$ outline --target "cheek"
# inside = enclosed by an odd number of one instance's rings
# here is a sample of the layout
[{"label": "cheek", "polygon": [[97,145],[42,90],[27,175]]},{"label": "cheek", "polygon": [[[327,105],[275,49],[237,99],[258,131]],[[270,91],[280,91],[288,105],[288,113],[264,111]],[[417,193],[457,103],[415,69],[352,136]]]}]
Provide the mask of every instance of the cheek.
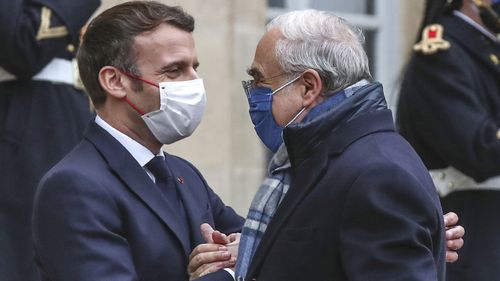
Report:
[{"label": "cheek", "polygon": [[272,112],[275,120],[277,124],[283,127],[293,118],[294,107],[293,100],[287,99],[286,95],[282,95],[276,96],[276,94],[273,98],[272,108]]},{"label": "cheek", "polygon": [[274,119],[278,125],[283,126],[282,124],[283,122],[283,114],[285,110],[283,109],[285,109],[282,104],[282,100],[277,96],[275,95],[273,96],[272,107],[272,114],[274,118]]},{"label": "cheek", "polygon": [[142,94],[143,103],[147,111],[144,112],[150,112],[158,110],[160,107],[160,96],[159,91],[149,90],[146,92],[145,90]]}]

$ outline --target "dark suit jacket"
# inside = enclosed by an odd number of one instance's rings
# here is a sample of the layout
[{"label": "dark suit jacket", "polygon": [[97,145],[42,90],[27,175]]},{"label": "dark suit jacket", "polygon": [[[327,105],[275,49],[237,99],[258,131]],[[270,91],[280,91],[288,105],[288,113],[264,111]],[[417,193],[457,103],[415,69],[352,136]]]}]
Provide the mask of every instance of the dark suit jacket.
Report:
[{"label": "dark suit jacket", "polygon": [[[416,154],[406,141],[394,131],[391,111],[386,109],[373,111],[369,102],[383,98],[380,84],[370,84],[342,103],[338,108],[311,123],[288,127],[283,133],[292,166],[292,182],[289,190],[272,219],[252,260],[246,280],[271,281],[303,281],[307,280],[324,281],[395,281],[444,281],[445,254],[443,221],[440,203],[429,174]],[[218,279],[213,279],[209,276],[202,280],[221,280],[222,271]]]},{"label": "dark suit jacket", "polygon": [[33,219],[34,239],[36,258],[43,280],[61,281],[72,280],[90,280],[122,281],[131,280],[164,281],[169,280],[176,281],[187,280],[187,267],[188,257],[195,245],[204,242],[199,229],[200,223],[207,222],[224,233],[239,232],[244,220],[230,208],[225,206],[218,196],[210,189],[201,175],[191,164],[180,158],[167,154],[166,159],[175,178],[184,177],[183,183],[177,183],[186,211],[191,237],[181,236],[179,232],[180,222],[175,210],[169,208],[161,192],[151,180],[143,169],[121,144],[95,123],[91,123],[84,139],[74,150],[45,175],[40,184],[36,194]]},{"label": "dark suit jacket", "polygon": [[[76,1],[44,0],[0,1],[0,67],[17,77],[17,80],[0,82],[0,250],[0,280],[5,281],[34,281],[39,279],[33,257],[31,221],[33,198],[36,187],[43,175],[69,152],[81,139],[91,116],[88,97],[84,92],[76,89],[73,85],[43,81],[35,81],[30,79],[54,58],[70,60],[75,56],[79,35],[79,31],[100,4],[100,0]],[[51,29],[67,27],[68,35],[41,38],[37,36],[44,19]],[[50,18],[43,18],[42,7],[50,8],[51,12]]]}]

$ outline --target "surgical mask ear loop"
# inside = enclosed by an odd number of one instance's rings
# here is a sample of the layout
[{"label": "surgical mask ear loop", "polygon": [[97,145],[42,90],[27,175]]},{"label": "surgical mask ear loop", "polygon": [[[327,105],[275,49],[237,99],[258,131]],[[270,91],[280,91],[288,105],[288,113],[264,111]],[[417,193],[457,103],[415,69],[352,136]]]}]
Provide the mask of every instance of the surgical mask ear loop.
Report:
[{"label": "surgical mask ear loop", "polygon": [[307,107],[303,107],[292,119],[293,120],[291,120],[286,124],[284,128],[288,127],[291,124],[303,113],[306,108]]},{"label": "surgical mask ear loop", "polygon": [[[288,127],[291,124],[303,113],[306,108],[307,107],[303,107],[295,116],[296,117],[293,117],[291,121],[286,124],[284,128]],[[284,131],[282,129],[281,133],[281,137],[283,141],[283,135]]]},{"label": "surgical mask ear loop", "polygon": [[274,90],[271,94],[272,95],[273,95],[283,89],[297,80],[302,76],[300,75],[291,80]]}]

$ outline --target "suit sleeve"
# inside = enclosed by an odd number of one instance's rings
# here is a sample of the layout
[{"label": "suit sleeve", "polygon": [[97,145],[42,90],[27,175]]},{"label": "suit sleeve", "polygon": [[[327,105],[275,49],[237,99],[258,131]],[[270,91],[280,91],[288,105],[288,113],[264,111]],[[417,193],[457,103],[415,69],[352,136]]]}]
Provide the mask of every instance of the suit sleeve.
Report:
[{"label": "suit sleeve", "polygon": [[[410,111],[405,115],[410,117],[406,120],[398,120],[399,123],[406,122],[409,130],[425,143],[422,144],[446,162],[479,182],[496,175],[500,174],[500,141],[497,137],[497,132],[500,127],[500,112],[492,112],[487,105],[488,101],[481,101],[478,92],[481,86],[481,80],[486,78],[475,72],[477,68],[462,49],[454,45],[450,50],[432,55],[424,55],[418,54],[413,58],[405,78],[402,88],[406,100],[405,109]],[[489,93],[492,99],[500,94],[499,92]]]},{"label": "suit sleeve", "polygon": [[77,47],[80,30],[100,4],[100,0],[71,1],[63,0],[36,0],[22,1],[2,0],[0,10],[0,37],[3,43],[0,47],[0,66],[15,76],[22,78],[30,78],[42,69],[52,59],[65,53],[67,45],[72,43]]},{"label": "suit sleeve", "polygon": [[198,170],[190,163],[184,159],[178,158],[179,159],[191,167],[196,173],[202,181],[207,191],[208,199],[209,199],[213,217],[214,219],[214,228],[226,234],[241,232],[242,226],[243,228],[244,219],[235,212],[234,209],[224,203],[220,198],[208,185],[206,181]]},{"label": "suit sleeve", "polygon": [[42,181],[35,199],[33,222],[33,232],[36,260],[44,271],[45,280],[60,281],[72,280],[77,281],[93,281],[97,280],[120,281],[133,281],[138,280],[131,254],[127,241],[122,234],[118,207],[111,198],[98,183],[75,173],[53,175]]},{"label": "suit sleeve", "polygon": [[230,207],[224,204],[217,194],[215,194],[210,188],[209,194],[213,212],[215,227],[218,230],[226,234],[241,232],[242,227],[244,223],[244,219],[240,216]]},{"label": "suit sleeve", "polygon": [[379,166],[366,171],[356,180],[348,194],[341,223],[340,240],[341,259],[348,280],[355,281],[375,280],[394,281],[426,281],[441,280],[443,270],[438,270],[436,264],[444,265],[444,261],[438,262],[432,251],[440,251],[439,259],[444,259],[443,233],[442,218],[441,212],[436,203],[437,197],[433,200],[411,175],[396,168],[384,167]]}]

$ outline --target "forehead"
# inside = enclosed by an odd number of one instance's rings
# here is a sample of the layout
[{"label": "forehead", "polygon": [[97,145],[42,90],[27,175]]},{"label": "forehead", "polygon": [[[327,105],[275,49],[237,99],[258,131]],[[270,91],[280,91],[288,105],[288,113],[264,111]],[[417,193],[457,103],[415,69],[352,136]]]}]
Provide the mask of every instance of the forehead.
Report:
[{"label": "forehead", "polygon": [[264,77],[268,77],[276,75],[282,72],[281,67],[278,62],[275,55],[275,48],[277,40],[281,37],[281,33],[278,28],[274,28],[266,33],[261,39],[258,44],[256,48],[255,56],[250,68],[254,72],[256,72]]},{"label": "forehead", "polygon": [[161,25],[150,31],[145,32],[135,37],[134,44],[137,57],[137,64],[140,65],[143,63],[149,63],[157,65],[180,60],[188,62],[196,61],[197,57],[194,40],[191,33],[167,24],[161,24]]}]

